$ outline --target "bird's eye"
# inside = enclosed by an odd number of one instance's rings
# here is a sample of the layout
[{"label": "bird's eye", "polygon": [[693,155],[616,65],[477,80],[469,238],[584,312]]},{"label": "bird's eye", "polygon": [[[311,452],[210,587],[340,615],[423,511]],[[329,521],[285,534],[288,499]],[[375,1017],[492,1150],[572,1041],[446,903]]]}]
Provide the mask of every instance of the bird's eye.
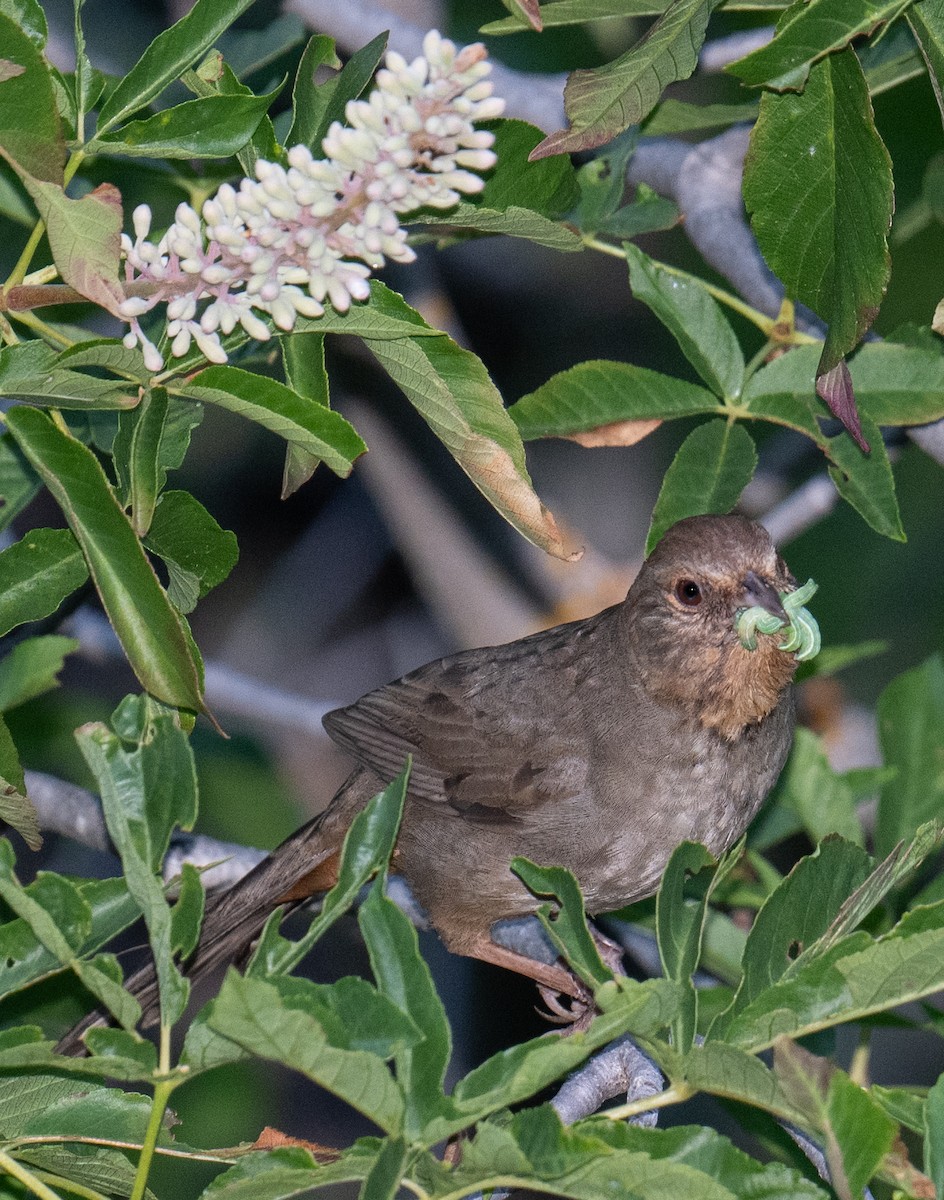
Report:
[{"label": "bird's eye", "polygon": [[675,587],[675,597],[684,605],[690,607],[696,607],[701,603],[703,598],[701,589],[695,581],[688,579],[683,579],[678,582]]}]

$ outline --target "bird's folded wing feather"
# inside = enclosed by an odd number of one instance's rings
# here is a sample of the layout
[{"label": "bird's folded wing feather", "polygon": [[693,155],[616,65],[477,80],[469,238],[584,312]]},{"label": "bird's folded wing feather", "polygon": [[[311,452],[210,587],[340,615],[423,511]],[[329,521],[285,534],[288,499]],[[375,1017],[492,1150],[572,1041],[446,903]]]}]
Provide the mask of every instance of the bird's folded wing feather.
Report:
[{"label": "bird's folded wing feather", "polygon": [[606,612],[590,620],[549,630],[508,645],[468,651],[430,664],[327,715],[323,721],[330,737],[361,763],[388,779],[401,770],[408,754],[413,760],[409,793],[418,800],[448,804],[470,818],[493,821],[507,819],[571,793],[583,783],[574,776],[587,769],[577,762],[587,756],[580,707],[581,690],[591,683],[594,663],[612,635]]}]

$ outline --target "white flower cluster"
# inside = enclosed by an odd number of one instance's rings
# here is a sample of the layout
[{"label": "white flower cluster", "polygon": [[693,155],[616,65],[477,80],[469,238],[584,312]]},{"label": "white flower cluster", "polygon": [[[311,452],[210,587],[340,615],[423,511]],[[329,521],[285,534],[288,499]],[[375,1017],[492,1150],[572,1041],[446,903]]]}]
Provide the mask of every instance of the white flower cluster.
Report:
[{"label": "white flower cluster", "polygon": [[321,317],[326,298],[338,312],[369,296],[368,276],[388,259],[407,263],[414,258],[398,216],[425,205],[445,209],[484,185],[477,172],[494,166],[493,134],[473,128],[475,122],[501,115],[504,101],[493,97],[485,48],[478,43],[460,50],[433,30],[423,40],[424,55],[409,63],[391,51],[368,99],[346,104],[347,126],[334,121],[322,143],[325,159],[315,159],[307,147],[296,145],[288,152],[288,167],[261,160],[256,163],[254,179],[244,178],[237,189],[225,184],[202,206],[202,218],[188,203],[179,205],[173,222],[159,242],[148,241],[153,215],[146,204],[133,211],[134,240],[122,235],[128,296],[119,309],[130,325],[125,346],[141,345],[148,370],[159,371],[164,365],[160,350],[144,335],[138,320],[157,305],[166,302],[171,355],[184,356],[193,342],[211,363],[227,361],[220,339],[240,325],[252,339],[267,340],[271,330],[260,314],[267,314],[279,330],[291,331],[298,316]]}]

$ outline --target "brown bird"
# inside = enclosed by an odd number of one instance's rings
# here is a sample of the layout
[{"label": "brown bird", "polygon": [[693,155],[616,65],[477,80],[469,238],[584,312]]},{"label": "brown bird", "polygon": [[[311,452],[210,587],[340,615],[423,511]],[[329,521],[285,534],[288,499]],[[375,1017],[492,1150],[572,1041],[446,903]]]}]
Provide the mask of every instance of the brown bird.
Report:
[{"label": "brown bird", "polygon": [[401,770],[408,754],[414,762],[392,867],[404,876],[449,950],[515,969],[549,988],[575,995],[574,980],[562,966],[535,962],[492,941],[494,922],[533,913],[540,904],[508,867],[514,855],[568,868],[581,884],[589,914],[608,912],[654,892],[673,849],[685,839],[700,841],[718,855],[742,834],[781,771],[793,737],[795,653],[781,650],[782,634],[758,635],[753,651],[743,645],[735,624],[739,613],[754,606],[787,620],[780,596],[797,585],[763,527],[739,516],[698,516],[681,521],[665,533],[622,602],[593,616],[496,647],[473,649],[429,664],[325,717],[327,732],[358,764],[330,804],[229,891],[210,901],[199,947],[187,971],[199,975],[244,951],[272,910],[327,890],[336,878],[342,841],[355,814]]}]

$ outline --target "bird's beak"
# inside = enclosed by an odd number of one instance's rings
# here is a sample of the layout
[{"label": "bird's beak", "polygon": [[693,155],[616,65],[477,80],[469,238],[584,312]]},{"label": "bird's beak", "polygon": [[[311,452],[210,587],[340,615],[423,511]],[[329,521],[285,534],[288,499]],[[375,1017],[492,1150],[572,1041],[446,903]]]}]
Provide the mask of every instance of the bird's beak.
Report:
[{"label": "bird's beak", "polygon": [[748,571],[744,578],[741,600],[741,605],[745,610],[758,605],[771,615],[781,619],[784,623],[789,624],[790,618],[784,608],[777,591],[774,587],[752,571]]}]

